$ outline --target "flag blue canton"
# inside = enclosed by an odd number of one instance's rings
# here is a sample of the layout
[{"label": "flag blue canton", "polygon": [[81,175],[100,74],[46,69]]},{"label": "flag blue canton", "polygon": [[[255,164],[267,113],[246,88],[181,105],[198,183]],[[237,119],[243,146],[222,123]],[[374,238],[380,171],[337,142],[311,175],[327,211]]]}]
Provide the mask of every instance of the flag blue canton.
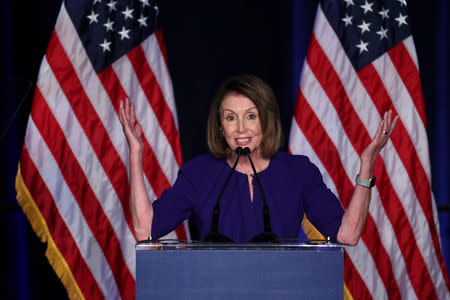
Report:
[{"label": "flag blue canton", "polygon": [[78,33],[90,60],[96,72],[99,73],[105,69],[122,56],[137,46],[157,29],[157,22],[158,8],[157,1],[151,0],[134,0],[130,1],[110,0],[92,0],[86,1],[72,0],[65,3],[67,10]]},{"label": "flag blue canton", "polygon": [[323,11],[338,37],[346,53],[357,72],[364,67],[409,36],[410,32],[407,10],[406,0],[391,0],[379,1],[357,0],[323,0],[322,5]]}]

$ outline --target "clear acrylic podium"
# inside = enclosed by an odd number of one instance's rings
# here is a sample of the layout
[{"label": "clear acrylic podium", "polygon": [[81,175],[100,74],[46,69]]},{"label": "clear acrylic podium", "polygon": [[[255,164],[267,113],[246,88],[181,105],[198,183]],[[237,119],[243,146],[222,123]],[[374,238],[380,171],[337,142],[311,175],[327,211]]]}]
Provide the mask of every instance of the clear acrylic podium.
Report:
[{"label": "clear acrylic podium", "polygon": [[136,246],[136,299],[264,299],[343,299],[344,253],[341,245],[329,243],[304,243],[254,244],[185,243],[167,242],[156,243],[148,242],[139,242]]}]

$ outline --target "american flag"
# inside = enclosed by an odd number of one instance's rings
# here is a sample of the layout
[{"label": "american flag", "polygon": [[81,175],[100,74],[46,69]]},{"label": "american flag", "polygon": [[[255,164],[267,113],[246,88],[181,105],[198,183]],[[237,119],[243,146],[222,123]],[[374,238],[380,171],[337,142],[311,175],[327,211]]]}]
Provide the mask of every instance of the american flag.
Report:
[{"label": "american flag", "polygon": [[[48,244],[46,255],[72,298],[107,299],[133,299],[135,294],[135,239],[132,228],[129,203],[128,147],[118,116],[120,100],[128,97],[136,107],[137,118],[144,130],[144,174],[150,198],[156,198],[174,182],[182,160],[174,96],[165,56],[165,47],[157,21],[159,10],[157,3],[151,0],[127,1],[103,0],[68,0],[63,3],[45,56],[42,61],[16,180],[17,197],[32,226],[43,242]],[[169,237],[185,239],[189,237],[185,223]]]},{"label": "american flag", "polygon": [[291,153],[307,154],[320,169],[327,184],[339,198],[344,208],[348,205],[354,186],[354,179],[359,169],[361,153],[373,137],[384,112],[390,109],[400,118],[394,133],[375,164],[374,174],[377,178],[377,185],[373,188],[369,212],[364,231],[358,246],[345,248],[345,285],[346,299],[449,299],[449,280],[440,245],[439,228],[436,208],[431,189],[431,177],[424,103],[421,89],[418,63],[411,33],[406,0],[371,1],[367,0],[325,0],[320,2],[306,60],[302,71],[293,121],[291,129],[289,146]]}]

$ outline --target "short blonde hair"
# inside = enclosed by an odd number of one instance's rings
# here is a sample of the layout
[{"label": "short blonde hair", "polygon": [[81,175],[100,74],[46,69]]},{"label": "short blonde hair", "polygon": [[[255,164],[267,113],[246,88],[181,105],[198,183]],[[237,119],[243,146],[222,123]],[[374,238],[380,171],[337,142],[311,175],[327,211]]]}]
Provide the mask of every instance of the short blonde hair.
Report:
[{"label": "short blonde hair", "polygon": [[262,156],[265,158],[271,158],[284,142],[284,137],[279,114],[279,110],[275,96],[272,90],[264,81],[253,75],[238,75],[225,80],[218,89],[211,104],[209,114],[207,132],[208,146],[210,151],[218,158],[227,158],[231,156],[232,152],[222,133],[221,124],[221,106],[222,102],[227,95],[231,93],[236,93],[244,96],[251,100],[255,105],[258,111],[263,138],[261,144]]}]

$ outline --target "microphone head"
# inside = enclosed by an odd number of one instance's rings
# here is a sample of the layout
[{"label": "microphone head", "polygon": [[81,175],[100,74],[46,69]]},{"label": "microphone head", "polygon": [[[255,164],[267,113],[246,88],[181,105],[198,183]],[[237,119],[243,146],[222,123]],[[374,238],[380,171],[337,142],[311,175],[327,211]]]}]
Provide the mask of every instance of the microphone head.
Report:
[{"label": "microphone head", "polygon": [[242,147],[238,146],[235,150],[235,153],[239,156],[243,154],[244,154],[244,149]]},{"label": "microphone head", "polygon": [[251,151],[249,147],[246,147],[242,150],[244,151],[244,155],[246,155],[250,154]]}]

